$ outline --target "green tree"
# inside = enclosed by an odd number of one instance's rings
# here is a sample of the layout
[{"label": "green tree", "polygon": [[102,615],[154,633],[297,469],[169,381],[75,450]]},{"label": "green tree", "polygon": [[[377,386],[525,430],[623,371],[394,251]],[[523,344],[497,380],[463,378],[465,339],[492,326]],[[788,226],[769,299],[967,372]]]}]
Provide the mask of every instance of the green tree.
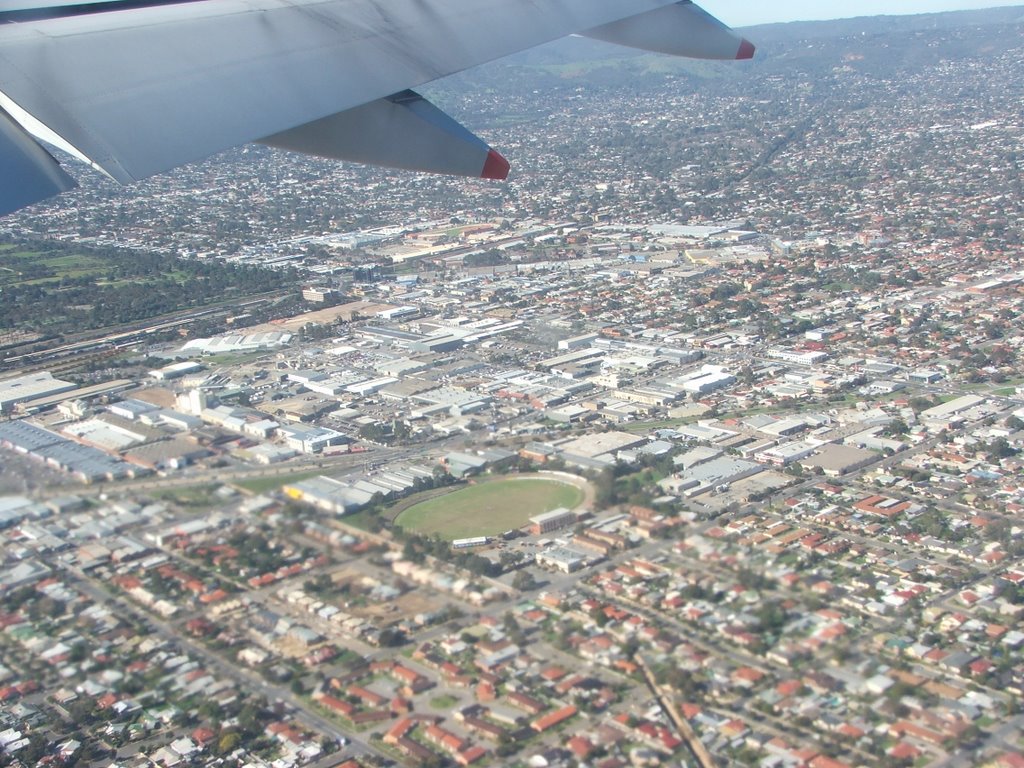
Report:
[{"label": "green tree", "polygon": [[909,428],[905,421],[901,419],[894,419],[884,428],[882,433],[886,436],[891,437],[895,437],[907,434],[909,432]]},{"label": "green tree", "polygon": [[537,587],[537,583],[531,572],[524,570],[519,570],[513,578],[512,583],[513,588],[522,591],[529,591]]},{"label": "green tree", "polygon": [[225,755],[229,754],[237,749],[241,742],[241,738],[240,733],[233,731],[222,734],[218,742],[217,750],[220,755]]}]

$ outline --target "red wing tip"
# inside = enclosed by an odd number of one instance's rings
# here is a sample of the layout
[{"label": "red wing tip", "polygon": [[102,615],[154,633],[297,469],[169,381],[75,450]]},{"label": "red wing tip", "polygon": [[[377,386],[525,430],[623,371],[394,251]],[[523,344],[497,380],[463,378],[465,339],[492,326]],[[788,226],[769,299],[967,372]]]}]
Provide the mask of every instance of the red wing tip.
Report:
[{"label": "red wing tip", "polygon": [[510,164],[501,154],[494,150],[490,149],[481,174],[481,178],[499,180],[505,180],[509,174],[510,168]]},{"label": "red wing tip", "polygon": [[756,50],[755,46],[750,42],[744,38],[741,43],[736,56],[736,60],[747,60],[752,58]]}]

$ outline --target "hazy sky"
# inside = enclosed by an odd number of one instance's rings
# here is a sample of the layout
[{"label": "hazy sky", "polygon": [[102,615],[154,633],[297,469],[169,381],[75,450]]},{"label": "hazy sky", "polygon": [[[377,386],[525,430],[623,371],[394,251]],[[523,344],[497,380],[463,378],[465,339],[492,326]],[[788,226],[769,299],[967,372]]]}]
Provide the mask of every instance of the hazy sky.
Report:
[{"label": "hazy sky", "polygon": [[984,8],[1002,6],[1024,5],[1022,0],[1007,2],[1003,0],[762,0],[756,3],[749,0],[696,0],[699,5],[731,26],[743,26],[764,23],[803,20],[839,18],[885,14],[907,14]]}]

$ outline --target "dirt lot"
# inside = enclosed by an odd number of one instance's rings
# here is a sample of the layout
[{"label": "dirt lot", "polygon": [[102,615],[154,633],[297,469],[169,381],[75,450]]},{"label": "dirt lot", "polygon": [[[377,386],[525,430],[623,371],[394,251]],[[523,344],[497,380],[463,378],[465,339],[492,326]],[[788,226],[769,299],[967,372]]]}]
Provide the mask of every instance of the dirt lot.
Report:
[{"label": "dirt lot", "polygon": [[425,588],[419,588],[400,597],[396,600],[384,603],[370,604],[360,607],[352,607],[346,610],[354,615],[367,619],[390,618],[395,620],[409,618],[421,613],[429,613],[437,611],[444,607],[445,602],[438,597],[426,594]]},{"label": "dirt lot", "polygon": [[[368,599],[365,605],[351,605],[342,609],[348,613],[361,618],[372,619],[397,620],[440,610],[447,603],[440,596],[432,595],[424,588],[417,588],[393,600],[382,602],[373,602]],[[370,575],[386,584],[393,583],[394,577],[389,574],[370,574],[368,570],[355,565],[349,565],[333,572],[332,577],[336,585],[351,584],[351,591],[348,596],[338,595],[330,598],[330,602],[342,606],[347,599],[357,598],[360,594],[368,594],[371,588],[366,586],[361,582],[365,576]]]}]

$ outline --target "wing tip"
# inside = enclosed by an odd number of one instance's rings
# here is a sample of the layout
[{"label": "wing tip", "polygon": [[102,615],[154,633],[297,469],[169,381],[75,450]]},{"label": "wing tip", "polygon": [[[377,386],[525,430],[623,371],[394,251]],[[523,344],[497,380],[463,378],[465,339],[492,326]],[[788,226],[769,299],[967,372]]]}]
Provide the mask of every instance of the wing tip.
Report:
[{"label": "wing tip", "polygon": [[756,48],[751,42],[744,38],[743,38],[740,46],[737,52],[736,60],[748,60],[753,58]]},{"label": "wing tip", "polygon": [[490,148],[480,178],[499,180],[505,180],[509,174],[510,168],[509,162],[499,153],[495,150]]}]

